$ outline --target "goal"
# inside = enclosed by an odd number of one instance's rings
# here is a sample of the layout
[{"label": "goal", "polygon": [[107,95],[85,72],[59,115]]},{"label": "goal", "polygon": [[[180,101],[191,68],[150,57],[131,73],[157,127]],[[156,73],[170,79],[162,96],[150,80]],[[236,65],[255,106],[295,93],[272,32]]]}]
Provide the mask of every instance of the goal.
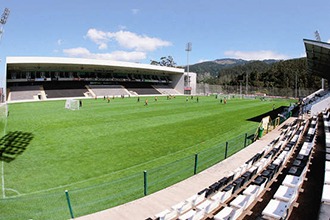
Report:
[{"label": "goal", "polygon": [[79,110],[79,101],[74,99],[67,99],[65,104],[65,108],[67,109],[74,110]]}]

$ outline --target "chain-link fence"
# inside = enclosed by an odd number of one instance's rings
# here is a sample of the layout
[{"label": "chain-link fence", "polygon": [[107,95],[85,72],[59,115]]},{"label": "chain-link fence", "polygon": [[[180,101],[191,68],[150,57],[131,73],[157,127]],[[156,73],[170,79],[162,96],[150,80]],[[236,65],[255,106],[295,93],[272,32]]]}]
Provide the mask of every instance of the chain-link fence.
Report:
[{"label": "chain-link fence", "polygon": [[211,85],[202,83],[198,83],[196,86],[196,93],[205,95],[210,94],[223,94],[252,95],[256,95],[254,94],[261,95],[273,96],[290,97],[305,97],[312,93],[316,91],[316,89],[302,88],[295,89],[287,88],[264,87],[259,87],[261,88],[255,87],[249,86],[249,87],[237,85],[238,86],[218,85]]}]

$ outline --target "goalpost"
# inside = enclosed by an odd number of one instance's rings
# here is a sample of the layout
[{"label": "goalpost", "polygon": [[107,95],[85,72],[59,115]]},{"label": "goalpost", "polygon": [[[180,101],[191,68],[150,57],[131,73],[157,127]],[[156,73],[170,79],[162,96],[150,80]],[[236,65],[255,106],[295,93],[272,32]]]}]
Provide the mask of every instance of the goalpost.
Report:
[{"label": "goalpost", "polygon": [[67,109],[74,110],[79,110],[79,101],[74,99],[67,99],[65,104],[65,108]]}]

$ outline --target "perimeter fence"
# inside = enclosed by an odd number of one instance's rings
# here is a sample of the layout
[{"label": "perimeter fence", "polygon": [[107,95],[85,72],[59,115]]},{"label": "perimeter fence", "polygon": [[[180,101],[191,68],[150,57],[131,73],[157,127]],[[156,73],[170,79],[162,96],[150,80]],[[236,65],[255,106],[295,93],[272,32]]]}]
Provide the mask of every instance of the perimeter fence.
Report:
[{"label": "perimeter fence", "polygon": [[[58,188],[36,193],[16,195],[0,199],[0,219],[12,220],[21,219],[67,219],[85,215],[113,207],[134,200],[163,189],[198,173],[202,171],[232,155],[251,144],[259,134],[257,127],[255,127],[245,133],[227,141],[216,144],[210,148],[204,150],[176,161],[157,167],[128,175],[122,175],[122,178],[115,179],[90,186],[87,185],[70,189],[70,186],[59,186]],[[271,122],[267,131],[268,132],[277,125],[285,120],[277,119]],[[11,189],[5,188],[8,195]],[[65,192],[66,188],[70,191]]]}]

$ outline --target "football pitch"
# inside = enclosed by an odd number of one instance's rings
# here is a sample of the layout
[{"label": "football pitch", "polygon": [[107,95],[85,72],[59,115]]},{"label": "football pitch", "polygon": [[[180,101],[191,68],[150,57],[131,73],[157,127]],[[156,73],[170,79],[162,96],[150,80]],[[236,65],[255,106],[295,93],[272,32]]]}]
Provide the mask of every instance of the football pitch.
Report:
[{"label": "football pitch", "polygon": [[136,97],[111,99],[110,103],[102,98],[96,99],[83,99],[80,110],[69,110],[64,108],[66,100],[8,104],[9,117],[2,124],[3,132],[0,149],[8,153],[1,156],[1,182],[0,219],[69,219],[70,215],[64,190],[69,190],[73,211],[78,216],[102,210],[143,196],[143,171],[147,170],[149,179],[158,177],[158,181],[149,184],[149,193],[153,192],[188,177],[191,173],[191,169],[182,171],[182,175],[176,175],[172,178],[167,178],[173,170],[165,169],[172,166],[174,170],[194,162],[194,155],[200,152],[210,151],[217,146],[252,129],[256,129],[259,123],[247,120],[281,106],[287,106],[294,100],[276,99],[265,101],[258,99],[229,99],[225,105],[213,96],[195,98],[179,96],[168,100],[167,97],[158,97],[157,102],[152,95],[146,107],[144,102],[147,97],[140,97],[140,103]]}]

